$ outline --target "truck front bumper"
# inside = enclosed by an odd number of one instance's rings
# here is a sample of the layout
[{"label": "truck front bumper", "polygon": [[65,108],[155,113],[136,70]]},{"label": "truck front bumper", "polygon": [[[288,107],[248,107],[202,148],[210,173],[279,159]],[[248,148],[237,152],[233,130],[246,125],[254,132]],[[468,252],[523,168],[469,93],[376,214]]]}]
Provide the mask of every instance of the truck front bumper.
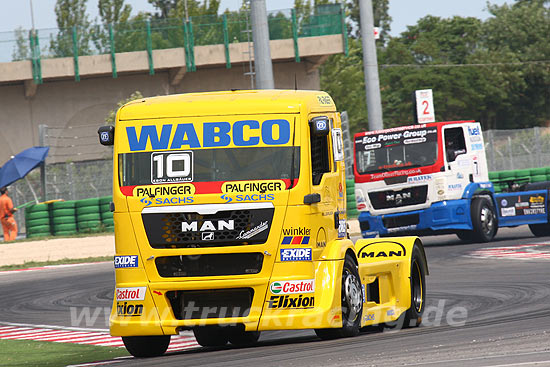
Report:
[{"label": "truck front bumper", "polygon": [[373,216],[368,212],[360,212],[359,219],[362,236],[365,238],[371,238],[378,235],[382,236],[389,235],[405,235],[409,234],[422,235],[449,233],[453,233],[459,230],[473,230],[470,214],[470,201],[465,199],[444,201],[434,203],[429,207],[425,209]]}]

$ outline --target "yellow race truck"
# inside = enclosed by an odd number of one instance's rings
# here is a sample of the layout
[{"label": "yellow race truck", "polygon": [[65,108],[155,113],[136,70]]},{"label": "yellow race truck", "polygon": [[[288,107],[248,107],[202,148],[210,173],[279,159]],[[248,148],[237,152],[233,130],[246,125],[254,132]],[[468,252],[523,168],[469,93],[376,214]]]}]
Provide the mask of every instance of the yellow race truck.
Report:
[{"label": "yellow race truck", "polygon": [[350,240],[347,227],[342,134],[340,117],[330,96],[320,91],[271,90],[198,93],[149,98],[133,101],[118,110],[115,126],[103,126],[98,131],[101,144],[114,146],[113,194],[116,252],[114,261],[116,286],[110,323],[111,335],[122,337],[129,353],[141,357],[159,356],[167,350],[171,336],[191,329],[202,346],[243,345],[257,342],[261,330],[313,329],[323,339],[358,335],[361,328],[398,321],[407,326],[419,326],[425,306],[427,264],[422,242],[416,237]]}]

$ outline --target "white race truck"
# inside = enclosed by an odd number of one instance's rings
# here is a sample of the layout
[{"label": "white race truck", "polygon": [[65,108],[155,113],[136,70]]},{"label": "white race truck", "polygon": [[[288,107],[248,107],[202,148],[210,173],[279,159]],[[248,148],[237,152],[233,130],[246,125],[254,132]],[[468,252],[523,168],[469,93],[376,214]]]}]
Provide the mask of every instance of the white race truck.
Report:
[{"label": "white race truck", "polygon": [[456,233],[460,239],[484,242],[492,241],[499,227],[510,227],[527,224],[536,236],[550,235],[550,227],[548,217],[548,192],[549,182],[529,183],[520,186],[511,180],[509,192],[495,193],[493,183],[489,181],[484,142],[480,123],[472,121],[452,121],[400,127],[359,133],[354,136],[354,156],[355,192],[360,225],[363,237],[406,235],[423,235]]}]

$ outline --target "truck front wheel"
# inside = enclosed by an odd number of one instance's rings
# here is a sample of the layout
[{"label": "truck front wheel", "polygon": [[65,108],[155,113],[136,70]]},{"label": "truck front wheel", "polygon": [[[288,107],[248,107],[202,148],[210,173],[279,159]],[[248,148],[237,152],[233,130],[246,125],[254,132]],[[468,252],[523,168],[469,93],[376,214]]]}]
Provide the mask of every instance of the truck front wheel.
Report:
[{"label": "truck front wheel", "polygon": [[161,335],[159,336],[132,336],[122,337],[123,342],[125,346],[129,353],[136,357],[143,357],[143,358],[160,356],[165,353],[170,343],[171,335]]},{"label": "truck front wheel", "polygon": [[356,264],[351,255],[346,254],[342,275],[341,305],[343,326],[340,328],[314,329],[318,337],[325,340],[338,338],[355,336],[359,334],[363,302],[362,286]]},{"label": "truck front wheel", "polygon": [[195,327],[193,330],[194,335],[198,343],[199,344],[204,347],[214,347],[225,346],[228,341],[227,328],[223,328],[219,326],[215,325],[209,326]]},{"label": "truck front wheel", "polygon": [[471,217],[474,230],[474,239],[480,242],[488,242],[493,239],[497,231],[497,219],[494,207],[488,199],[479,197],[473,199],[471,207]]}]

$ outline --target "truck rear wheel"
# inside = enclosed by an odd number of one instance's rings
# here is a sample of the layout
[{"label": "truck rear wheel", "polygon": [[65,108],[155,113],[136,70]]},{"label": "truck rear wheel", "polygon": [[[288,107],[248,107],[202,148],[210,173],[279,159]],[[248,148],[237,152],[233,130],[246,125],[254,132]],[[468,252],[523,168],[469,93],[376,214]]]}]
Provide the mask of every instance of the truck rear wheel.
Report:
[{"label": "truck rear wheel", "polygon": [[550,236],[550,224],[544,223],[540,224],[529,224],[529,228],[533,235],[538,236],[536,237]]},{"label": "truck rear wheel", "polygon": [[497,219],[494,207],[490,201],[485,198],[479,197],[473,199],[471,207],[471,216],[473,228],[474,239],[480,242],[488,242],[493,239],[497,231]]},{"label": "truck rear wheel", "polygon": [[169,346],[171,337],[170,335],[162,335],[158,336],[130,336],[122,337],[123,342],[128,352],[135,357],[142,357],[146,358],[151,357],[156,357],[164,354]]},{"label": "truck rear wheel", "polygon": [[412,252],[410,276],[411,296],[411,307],[405,312],[404,326],[405,328],[410,327],[416,327],[420,325],[422,321],[422,317],[426,298],[426,289],[425,274],[426,276],[425,260],[422,255],[421,251],[416,244]]},{"label": "truck rear wheel", "polygon": [[363,303],[362,287],[356,263],[350,254],[346,254],[342,275],[341,305],[343,326],[340,328],[315,329],[315,332],[319,338],[326,340],[344,337],[351,337],[359,334]]},{"label": "truck rear wheel", "polygon": [[223,328],[217,325],[196,327],[193,330],[194,335],[198,343],[199,344],[204,347],[214,347],[225,346],[228,341],[227,328]]}]

